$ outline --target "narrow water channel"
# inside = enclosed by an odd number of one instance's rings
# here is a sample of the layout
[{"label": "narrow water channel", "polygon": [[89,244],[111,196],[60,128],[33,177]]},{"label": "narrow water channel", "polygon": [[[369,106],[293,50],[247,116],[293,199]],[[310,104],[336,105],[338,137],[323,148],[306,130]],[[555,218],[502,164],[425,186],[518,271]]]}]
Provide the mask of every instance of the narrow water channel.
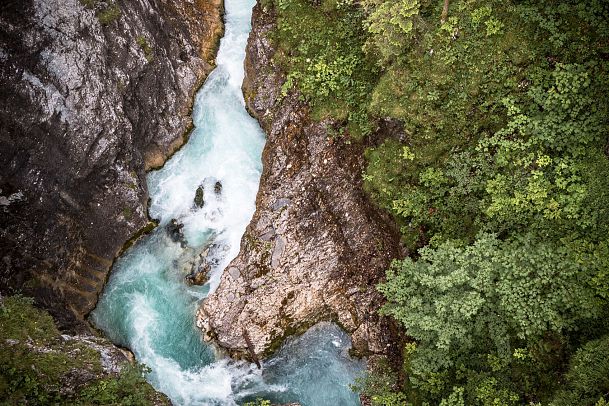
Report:
[{"label": "narrow water channel", "polygon": [[[255,200],[262,168],[261,155],[265,139],[259,124],[246,113],[241,91],[245,50],[254,0],[225,0],[225,35],[221,42],[216,68],[196,97],[193,119],[196,127],[187,143],[161,170],[150,173],[147,180],[151,198],[150,216],[160,221],[160,226],[130,249],[116,262],[110,279],[90,319],[116,343],[129,348],[135,353],[137,360],[151,368],[148,380],[159,390],[167,394],[175,405],[235,405],[261,397],[278,403],[299,402],[304,406],[347,406],[360,404],[357,396],[348,387],[364,368],[363,362],[348,358],[349,336],[332,324],[319,324],[300,337],[289,339],[274,357],[264,362],[261,371],[249,363],[233,361],[215,354],[212,348],[204,343],[194,323],[196,310],[201,300],[218,285],[221,272],[238,253],[241,238],[255,210]],[[188,286],[184,277],[203,260],[211,265],[211,279],[203,286]],[[183,239],[179,241],[168,231],[174,218],[182,226]],[[199,188],[198,204],[194,204]]]}]

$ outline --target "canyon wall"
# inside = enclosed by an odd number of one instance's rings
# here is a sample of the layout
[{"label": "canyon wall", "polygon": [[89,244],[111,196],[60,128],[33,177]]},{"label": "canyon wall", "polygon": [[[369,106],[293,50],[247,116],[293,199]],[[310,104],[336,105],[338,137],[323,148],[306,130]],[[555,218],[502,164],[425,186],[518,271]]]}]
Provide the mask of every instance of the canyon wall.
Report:
[{"label": "canyon wall", "polygon": [[0,292],[20,291],[33,296],[54,315],[64,328],[85,326],[81,321],[94,308],[114,259],[125,242],[147,224],[147,190],[144,172],[160,165],[182,144],[191,125],[190,112],[195,92],[212,68],[218,42],[222,34],[222,0],[7,0],[0,5],[0,202]]},{"label": "canyon wall", "polygon": [[311,121],[307,107],[296,94],[281,95],[281,87],[285,78],[273,61],[274,48],[268,34],[274,29],[275,16],[258,5],[254,8],[253,29],[247,46],[246,77],[243,89],[249,111],[259,120],[267,135],[267,142],[263,154],[264,168],[256,203],[257,210],[242,240],[240,253],[225,271],[218,289],[204,301],[199,311],[197,323],[209,341],[213,341],[236,357],[254,358],[268,355],[278,347],[286,336],[301,333],[317,322],[327,320],[336,322],[352,335],[355,352],[360,355],[387,354],[395,350],[392,323],[376,314],[383,300],[375,288],[391,260],[401,255],[398,234],[391,221],[370,203],[362,188],[361,174],[365,165],[363,154],[365,143],[332,138],[327,131],[334,123]]}]

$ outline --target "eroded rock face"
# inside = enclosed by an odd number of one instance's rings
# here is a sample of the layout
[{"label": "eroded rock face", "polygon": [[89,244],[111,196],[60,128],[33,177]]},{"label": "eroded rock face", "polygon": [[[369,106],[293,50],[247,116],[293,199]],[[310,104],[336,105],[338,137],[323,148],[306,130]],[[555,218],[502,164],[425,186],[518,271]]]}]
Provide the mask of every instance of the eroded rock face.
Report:
[{"label": "eroded rock face", "polygon": [[23,289],[34,296],[65,324],[76,323],[94,307],[113,260],[126,240],[146,224],[147,191],[144,170],[158,166],[183,143],[183,137],[191,125],[190,112],[194,93],[211,70],[217,42],[222,32],[222,0],[7,0],[0,5],[0,183],[0,290]]},{"label": "eroded rock face", "polygon": [[400,255],[398,234],[387,219],[370,204],[362,189],[361,173],[364,168],[363,146],[330,139],[327,132],[328,122],[315,123],[310,120],[307,109],[294,94],[280,99],[279,94],[284,78],[272,62],[273,49],[267,37],[274,24],[274,17],[257,6],[254,10],[253,30],[248,41],[244,90],[249,109],[260,121],[269,137],[263,155],[264,169],[256,204],[257,209],[242,241],[240,254],[224,272],[218,289],[203,302],[197,321],[207,340],[213,340],[234,356],[252,358],[245,337],[249,336],[255,354],[264,356],[275,350],[285,336],[303,331],[321,320],[334,320],[352,334],[354,348],[361,354],[382,354],[391,350],[391,323],[377,316],[376,311],[382,303],[382,298],[375,289],[391,259]]}]

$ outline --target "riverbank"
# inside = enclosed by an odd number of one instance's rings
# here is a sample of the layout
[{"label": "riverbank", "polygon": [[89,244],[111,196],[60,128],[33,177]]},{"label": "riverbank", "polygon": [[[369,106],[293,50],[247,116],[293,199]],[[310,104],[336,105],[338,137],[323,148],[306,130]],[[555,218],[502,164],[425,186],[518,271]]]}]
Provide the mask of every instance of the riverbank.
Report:
[{"label": "riverbank", "polygon": [[249,111],[259,120],[267,135],[267,143],[263,155],[264,168],[256,203],[256,212],[241,243],[241,251],[223,275],[218,289],[204,301],[198,316],[198,324],[204,331],[208,340],[212,340],[236,357],[252,359],[243,331],[249,335],[255,354],[263,358],[276,350],[286,337],[304,332],[319,321],[334,321],[353,336],[354,354],[369,355],[398,352],[392,323],[375,313],[383,301],[374,286],[381,280],[390,261],[400,255],[399,237],[390,220],[369,202],[362,188],[361,174],[365,165],[363,157],[364,145],[331,137],[332,121],[315,122],[310,117],[310,112],[297,93],[281,94],[285,77],[273,60],[274,48],[268,36],[276,24],[272,11],[256,5],[252,19],[253,29],[248,42],[246,62],[246,75],[243,89]]},{"label": "riverbank", "polygon": [[159,165],[178,148],[191,124],[190,112],[195,92],[212,69],[217,43],[222,33],[222,2],[182,1],[158,5],[124,1],[30,0],[3,6],[0,15],[0,47],[2,51],[0,114],[2,124],[0,162],[5,170],[0,176],[0,194],[2,198],[0,252],[5,264],[0,270],[0,290],[4,292],[20,291],[35,298],[38,304],[50,311],[64,330],[88,331],[84,317],[94,308],[113,262],[125,242],[147,224],[148,189],[145,180],[145,170]]},{"label": "riverbank", "polygon": [[[349,388],[363,368],[363,363],[348,356],[350,338],[335,325],[323,324],[290,341],[273,357],[261,362],[261,369],[247,362],[232,360],[205,343],[194,323],[194,317],[199,301],[216,288],[227,265],[239,253],[241,240],[256,208],[255,201],[262,169],[261,155],[266,138],[257,122],[245,110],[241,87],[244,75],[243,63],[250,26],[252,0],[231,0],[226,2],[226,29],[217,58],[217,66],[197,96],[193,116],[195,128],[188,142],[160,170],[149,173],[147,179],[151,197],[150,216],[159,220],[159,227],[137,242],[118,259],[108,283],[91,319],[112,341],[132,349],[137,359],[150,367],[149,381],[178,405],[240,404],[261,397],[279,403],[299,401],[303,406],[327,404],[356,405],[359,397]],[[202,287],[186,283],[193,271],[204,273],[209,282]]]}]

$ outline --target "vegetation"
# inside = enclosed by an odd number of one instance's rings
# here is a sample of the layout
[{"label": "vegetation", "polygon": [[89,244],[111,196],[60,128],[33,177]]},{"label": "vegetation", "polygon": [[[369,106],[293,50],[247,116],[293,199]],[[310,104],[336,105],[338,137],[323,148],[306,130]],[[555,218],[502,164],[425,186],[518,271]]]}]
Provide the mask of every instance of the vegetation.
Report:
[{"label": "vegetation", "polygon": [[609,152],[609,3],[597,0],[518,1],[480,0],[452,0],[444,17],[442,0],[264,0],[263,5],[276,11],[278,24],[272,36],[277,48],[276,61],[288,75],[283,94],[297,90],[310,105],[315,119],[331,118],[356,140],[373,132],[379,119],[389,118],[403,122],[405,138],[390,138],[366,152],[368,167],[363,175],[367,191],[376,203],[392,213],[400,226],[410,257],[394,262],[380,290],[389,301],[382,311],[398,320],[412,339],[404,350],[404,371],[379,370],[359,386],[379,405],[429,404],[452,405],[604,405],[609,399],[609,327],[606,315],[609,308]]},{"label": "vegetation", "polygon": [[96,15],[98,19],[102,25],[108,25],[115,21],[120,17],[121,13],[120,7],[113,1],[93,0],[79,0],[82,5],[88,8],[96,11]]},{"label": "vegetation", "polygon": [[99,352],[81,341],[64,339],[48,313],[34,307],[31,299],[18,296],[0,298],[0,372],[0,405],[48,405],[52,404],[97,405],[133,405],[170,404],[163,396],[157,393],[143,378],[146,368],[142,366],[125,366],[119,375],[103,373]]},{"label": "vegetation", "polygon": [[136,41],[139,47],[143,50],[145,57],[148,62],[152,62],[153,58],[153,52],[152,48],[149,44],[145,37],[140,35],[136,39]]},{"label": "vegetation", "polygon": [[133,213],[134,215],[132,208],[128,207],[124,207],[122,211],[123,217],[127,220],[131,220],[133,217]]},{"label": "vegetation", "polygon": [[[308,100],[312,108],[313,117],[320,120],[329,117],[345,124],[345,130],[357,138],[371,133],[372,129],[367,110],[375,78],[378,74],[378,69],[373,60],[365,54],[362,48],[366,37],[365,31],[359,23],[363,17],[363,11],[359,8],[334,1],[326,1],[319,7],[312,7],[308,0],[277,0],[276,8],[279,12],[277,30],[273,34],[273,38],[277,44],[276,60],[288,73],[282,91],[285,96],[294,89],[298,89],[303,99]],[[268,7],[274,4],[267,0],[262,3]]]},{"label": "vegetation", "polygon": [[100,1],[98,0],[79,0],[82,5],[88,8],[89,8],[93,9],[97,4]]},{"label": "vegetation", "polygon": [[121,13],[120,7],[116,4],[113,3],[99,11],[98,10],[97,17],[102,25],[108,25],[115,21],[120,17]]},{"label": "vegetation", "polygon": [[244,406],[271,406],[271,402],[269,400],[261,399],[263,398],[258,398],[254,401],[245,403]]}]

